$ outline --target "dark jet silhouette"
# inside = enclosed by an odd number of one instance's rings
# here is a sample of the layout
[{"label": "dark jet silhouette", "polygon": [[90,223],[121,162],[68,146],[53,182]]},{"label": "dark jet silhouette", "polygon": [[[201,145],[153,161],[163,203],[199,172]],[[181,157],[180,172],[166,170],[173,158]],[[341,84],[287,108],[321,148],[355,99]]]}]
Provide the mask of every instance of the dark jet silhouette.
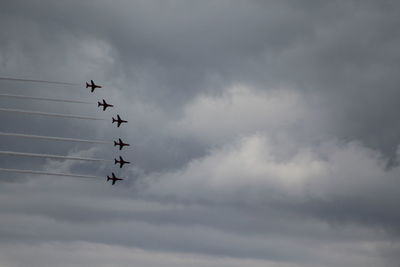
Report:
[{"label": "dark jet silhouette", "polygon": [[112,180],[112,185],[114,185],[116,181],[123,180],[124,180],[124,179],[116,177],[114,173],[112,171],[112,177],[108,176],[107,177],[107,181]]},{"label": "dark jet silhouette", "polygon": [[103,102],[101,103],[102,102],[98,102],[98,107],[102,106],[103,107],[103,111],[104,111],[108,108],[106,107],[114,107],[114,105],[110,104],[108,104],[103,98]]},{"label": "dark jet silhouette", "polygon": [[102,88],[102,86],[96,85],[92,79],[90,85],[87,81],[86,84],[86,88],[90,88],[89,87],[91,88],[91,92],[95,92],[93,91],[97,88]]},{"label": "dark jet silhouette", "polygon": [[118,161],[115,157],[115,165],[120,164],[120,168],[121,168],[125,165],[123,164],[130,164],[130,162],[126,161],[120,156]]},{"label": "dark jet silhouette", "polygon": [[123,123],[127,123],[129,121],[124,120],[123,121],[117,113],[117,119],[113,118],[112,119],[112,123],[117,122],[117,127],[121,127],[119,126]]},{"label": "dark jet silhouette", "polygon": [[125,146],[130,146],[130,144],[126,143],[124,143],[119,137],[119,141],[117,142],[118,141],[114,141],[114,146],[119,146],[119,150],[123,150],[121,149]]}]

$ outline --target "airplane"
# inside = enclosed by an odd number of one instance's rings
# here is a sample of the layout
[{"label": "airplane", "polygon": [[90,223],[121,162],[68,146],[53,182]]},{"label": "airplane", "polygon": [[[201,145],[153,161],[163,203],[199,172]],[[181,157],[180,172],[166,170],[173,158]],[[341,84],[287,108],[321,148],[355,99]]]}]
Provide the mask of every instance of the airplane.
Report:
[{"label": "airplane", "polygon": [[131,163],[127,161],[123,161],[125,160],[120,156],[118,161],[115,157],[115,165],[120,164],[120,168],[122,168],[124,164],[129,164]]},{"label": "airplane", "polygon": [[114,105],[110,104],[108,104],[103,98],[103,103],[99,102],[98,103],[98,107],[103,106],[103,110],[104,112],[107,108],[108,107],[114,107]]},{"label": "airplane", "polygon": [[123,123],[127,123],[129,121],[124,120],[123,121],[117,113],[117,118],[116,120],[113,116],[112,121],[112,123],[117,122],[117,127],[121,127],[119,126]]},{"label": "airplane", "polygon": [[90,85],[87,81],[86,84],[86,88],[92,87],[91,88],[91,92],[92,92],[97,88],[102,88],[102,86],[96,85],[92,79]]},{"label": "airplane", "polygon": [[123,150],[121,149],[125,146],[130,146],[130,144],[126,143],[124,143],[119,137],[119,141],[117,142],[118,141],[114,141],[114,146],[119,146],[119,150]]},{"label": "airplane", "polygon": [[116,181],[123,180],[125,179],[116,177],[114,173],[112,171],[112,177],[108,176],[107,177],[107,181],[112,180],[112,185],[114,185]]}]

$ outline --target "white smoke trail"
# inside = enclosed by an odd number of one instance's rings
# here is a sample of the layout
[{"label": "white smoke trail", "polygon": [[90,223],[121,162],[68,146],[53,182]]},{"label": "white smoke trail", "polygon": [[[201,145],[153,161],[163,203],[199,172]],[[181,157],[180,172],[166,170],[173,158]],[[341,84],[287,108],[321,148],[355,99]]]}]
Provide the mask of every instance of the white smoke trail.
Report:
[{"label": "white smoke trail", "polygon": [[75,100],[57,99],[53,98],[49,98],[30,96],[19,95],[5,94],[0,94],[0,97],[7,98],[27,99],[34,100],[40,100],[47,101],[60,102],[71,103],[90,104],[94,104],[94,102],[90,102]]},{"label": "white smoke trail", "polygon": [[5,112],[18,113],[25,114],[38,115],[55,117],[70,118],[81,119],[94,120],[98,120],[105,121],[106,119],[90,117],[85,116],[71,115],[67,114],[51,113],[35,111],[31,111],[15,109],[10,109],[0,108],[0,112]]},{"label": "white smoke trail", "polygon": [[98,140],[94,140],[78,139],[70,138],[54,137],[46,136],[32,135],[26,134],[8,133],[0,132],[0,136],[10,136],[14,137],[31,138],[40,139],[57,141],[76,142],[88,143],[107,144],[111,142],[109,142]]},{"label": "white smoke trail", "polygon": [[4,151],[0,151],[0,155],[17,156],[30,157],[45,158],[58,159],[73,160],[84,161],[103,162],[112,162],[112,160],[101,159],[95,158],[72,157],[70,156],[52,155],[46,154],[26,153],[22,152]]},{"label": "white smoke trail", "polygon": [[5,77],[0,77],[0,80],[15,81],[26,82],[43,83],[52,84],[69,85],[80,85],[76,83],[61,82],[55,81],[42,80],[28,79],[11,78]]},{"label": "white smoke trail", "polygon": [[5,172],[21,173],[28,174],[42,175],[59,176],[71,177],[84,178],[98,179],[104,177],[99,176],[83,175],[76,174],[58,173],[49,172],[41,171],[28,170],[14,169],[0,168],[0,171]]}]

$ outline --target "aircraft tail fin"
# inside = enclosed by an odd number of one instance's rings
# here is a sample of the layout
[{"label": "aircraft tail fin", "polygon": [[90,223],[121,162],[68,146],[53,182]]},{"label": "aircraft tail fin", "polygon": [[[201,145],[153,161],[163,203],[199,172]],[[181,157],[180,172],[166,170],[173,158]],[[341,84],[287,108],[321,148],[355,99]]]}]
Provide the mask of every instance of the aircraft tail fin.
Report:
[{"label": "aircraft tail fin", "polygon": [[115,123],[117,121],[113,116],[112,121],[112,123]]},{"label": "aircraft tail fin", "polygon": [[98,101],[98,107],[102,106],[101,105],[100,101],[99,103]]},{"label": "aircraft tail fin", "polygon": [[117,146],[118,145],[116,141],[114,141],[114,146]]},{"label": "aircraft tail fin", "polygon": [[111,179],[108,175],[107,177],[107,181],[111,180]]},{"label": "aircraft tail fin", "polygon": [[89,86],[89,85],[86,81],[86,88],[90,87]]},{"label": "aircraft tail fin", "polygon": [[114,162],[115,166],[118,162],[117,159],[113,159],[115,160],[115,164]]}]

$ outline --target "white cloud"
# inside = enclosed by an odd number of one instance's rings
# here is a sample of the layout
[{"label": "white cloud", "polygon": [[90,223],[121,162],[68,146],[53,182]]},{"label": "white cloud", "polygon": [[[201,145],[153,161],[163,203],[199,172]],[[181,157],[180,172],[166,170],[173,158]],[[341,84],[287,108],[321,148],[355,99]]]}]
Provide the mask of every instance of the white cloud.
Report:
[{"label": "white cloud", "polygon": [[174,129],[179,133],[185,133],[205,142],[215,144],[227,142],[238,136],[250,134],[261,131],[269,131],[275,135],[294,130],[298,127],[304,130],[304,124],[308,125],[318,123],[317,117],[313,115],[302,94],[292,90],[282,88],[268,91],[260,91],[242,84],[229,87],[222,91],[222,95],[201,95],[197,97],[191,102],[186,105],[183,112],[183,117],[170,127]]},{"label": "white cloud", "polygon": [[322,160],[310,149],[302,149],[287,160],[279,159],[275,154],[280,149],[279,144],[272,144],[267,137],[260,134],[246,137],[237,141],[235,145],[228,145],[222,148],[213,150],[203,158],[194,160],[181,170],[161,175],[151,187],[155,194],[165,195],[169,194],[183,196],[190,198],[195,197],[207,199],[212,198],[218,199],[227,195],[231,198],[235,198],[239,192],[246,192],[248,199],[268,198],[269,194],[280,191],[285,194],[294,195],[304,195],[305,187],[315,179],[322,179],[327,175],[328,163]]}]

